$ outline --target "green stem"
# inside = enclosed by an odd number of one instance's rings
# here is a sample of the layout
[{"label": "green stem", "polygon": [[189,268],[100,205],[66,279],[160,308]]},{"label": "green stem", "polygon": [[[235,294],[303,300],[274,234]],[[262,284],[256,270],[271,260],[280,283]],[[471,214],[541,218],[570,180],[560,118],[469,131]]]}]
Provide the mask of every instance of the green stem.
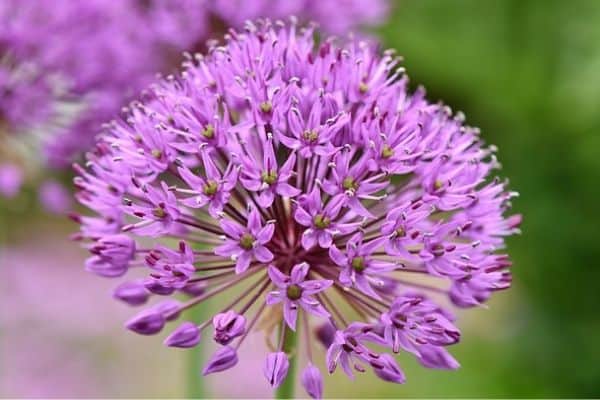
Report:
[{"label": "green stem", "polygon": [[[192,399],[200,399],[205,397],[204,382],[204,377],[201,376],[201,372],[204,364],[204,353],[202,343],[197,346],[186,350],[187,355],[186,366],[186,386],[187,398]],[[187,313],[189,320],[199,323],[205,319],[205,312],[204,307],[196,306],[189,310]]]},{"label": "green stem", "polygon": [[288,354],[290,363],[286,379],[282,383],[277,389],[275,393],[275,399],[290,399],[294,398],[296,372],[297,350],[297,334],[286,326],[284,333],[284,342],[282,351]]}]

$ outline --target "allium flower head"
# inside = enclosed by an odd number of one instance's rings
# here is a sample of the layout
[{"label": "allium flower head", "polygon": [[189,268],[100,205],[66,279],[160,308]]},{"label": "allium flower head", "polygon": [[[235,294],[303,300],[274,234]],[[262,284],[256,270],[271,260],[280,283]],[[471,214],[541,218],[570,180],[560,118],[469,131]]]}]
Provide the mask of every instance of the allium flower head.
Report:
[{"label": "allium flower head", "polygon": [[[314,337],[328,348],[320,355],[331,374],[339,367],[349,376],[371,370],[382,380],[401,383],[406,379],[393,354],[411,352],[425,367],[453,369],[459,365],[445,348],[460,341],[460,333],[443,297],[458,307],[480,306],[495,291],[510,287],[510,262],[503,252],[503,237],[517,232],[520,216],[504,217],[514,193],[506,191],[504,182],[490,177],[498,166],[493,148],[483,146],[478,130],[464,125],[462,116],[453,116],[445,105],[428,103],[421,88],[409,94],[406,79],[391,51],[381,53],[367,42],[353,41],[340,45],[330,38],[315,44],[313,28],[263,21],[227,35],[224,44],[211,47],[206,55],[189,59],[182,74],[157,83],[146,98],[131,105],[128,119],[112,122],[75,180],[80,202],[97,213],[92,217],[72,216],[82,224],[79,236],[93,252],[87,268],[103,276],[119,276],[131,268],[147,268],[147,280],[119,286],[114,296],[132,305],[145,303],[147,299],[181,293],[191,297],[182,303],[160,303],[140,312],[126,326],[141,334],[155,334],[182,312],[220,295],[227,301],[220,312],[205,321],[187,321],[166,339],[167,346],[188,347],[200,342],[201,332],[213,325],[212,338],[221,345],[204,370],[205,375],[233,367],[246,337],[267,325],[280,327],[280,338],[271,338],[271,329],[264,332],[275,345],[262,366],[270,385],[279,386],[288,376],[290,359],[304,354],[301,348],[290,350],[281,338],[296,334]],[[306,347],[307,363],[300,370],[308,395],[322,396],[322,376]]]}]

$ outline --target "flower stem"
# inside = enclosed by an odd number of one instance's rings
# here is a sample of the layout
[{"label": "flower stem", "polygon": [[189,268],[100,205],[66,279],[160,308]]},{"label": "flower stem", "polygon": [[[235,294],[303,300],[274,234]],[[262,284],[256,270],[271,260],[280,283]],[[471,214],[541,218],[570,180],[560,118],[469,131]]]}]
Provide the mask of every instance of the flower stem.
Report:
[{"label": "flower stem", "polygon": [[282,351],[288,354],[290,366],[289,367],[286,379],[282,383],[277,389],[275,395],[275,399],[289,399],[294,398],[296,372],[297,354],[297,334],[286,326],[282,334],[284,334],[284,342]]},{"label": "flower stem", "polygon": [[[204,385],[204,379],[201,375],[201,373],[204,362],[203,346],[201,344],[185,351],[187,356],[186,365],[186,397],[190,399],[200,399],[205,398],[206,395]],[[190,321],[204,321],[206,312],[204,307],[194,307],[187,312]]]}]

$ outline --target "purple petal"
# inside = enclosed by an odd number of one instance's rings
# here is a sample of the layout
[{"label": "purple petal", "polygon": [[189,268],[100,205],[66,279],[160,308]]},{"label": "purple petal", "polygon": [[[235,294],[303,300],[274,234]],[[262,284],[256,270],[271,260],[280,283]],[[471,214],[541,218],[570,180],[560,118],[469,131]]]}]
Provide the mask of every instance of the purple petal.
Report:
[{"label": "purple petal", "polygon": [[298,189],[286,183],[279,183],[277,186],[276,190],[279,195],[286,197],[295,197],[301,193],[302,192]]},{"label": "purple petal", "polygon": [[316,244],[317,240],[317,234],[314,230],[310,229],[307,229],[302,236],[301,241],[302,245],[305,250],[309,250]]},{"label": "purple petal", "polygon": [[294,303],[288,300],[287,299],[284,303],[283,308],[283,312],[284,318],[288,326],[294,331],[296,330],[297,312],[297,305]]},{"label": "purple petal", "polygon": [[333,239],[332,234],[326,231],[319,231],[318,234],[318,238],[319,246],[323,248],[329,248],[332,244]]},{"label": "purple petal", "polygon": [[309,266],[308,263],[304,262],[303,263],[295,265],[292,269],[291,276],[291,283],[298,284],[305,280],[309,270]]},{"label": "purple petal", "polygon": [[270,207],[274,200],[274,194],[272,188],[266,188],[268,189],[262,191],[259,195],[257,200],[258,200],[259,205],[264,208],[266,208]]},{"label": "purple petal", "polygon": [[303,288],[303,294],[310,295],[323,291],[330,287],[334,282],[331,280],[311,280],[305,281],[298,285]]},{"label": "purple petal", "polygon": [[278,291],[272,291],[267,294],[266,299],[266,304],[270,306],[276,304],[277,304],[284,300],[286,297],[282,295],[282,293]]},{"label": "purple petal", "polygon": [[258,232],[262,227],[261,220],[261,216],[259,212],[255,206],[252,206],[248,216],[248,224],[247,226],[251,233],[252,232]]},{"label": "purple petal", "polygon": [[256,235],[256,239],[260,244],[264,244],[268,243],[271,239],[274,233],[275,228],[275,224],[271,223],[269,223],[258,231]]},{"label": "purple petal", "polygon": [[251,191],[259,191],[262,183],[261,180],[256,178],[252,178],[250,179],[245,177],[241,177],[240,180],[243,186],[247,189]]},{"label": "purple petal", "polygon": [[279,269],[271,265],[270,265],[267,270],[269,276],[271,280],[277,287],[282,288],[286,288],[289,281],[289,277],[281,272]]},{"label": "purple petal", "polygon": [[332,260],[339,266],[345,266],[348,262],[347,258],[346,257],[337,247],[333,246],[332,246],[330,247],[329,248],[329,255]]},{"label": "purple petal", "polygon": [[310,300],[310,301],[303,297],[299,302],[303,309],[312,314],[319,317],[328,318],[330,317],[330,313],[316,300]]},{"label": "purple petal", "polygon": [[312,218],[309,213],[302,208],[300,206],[295,212],[294,217],[296,221],[302,225],[307,226],[311,226],[312,224]]},{"label": "purple petal", "polygon": [[274,257],[272,253],[265,246],[259,245],[254,248],[254,255],[256,259],[260,262],[265,263],[272,261]]},{"label": "purple petal", "polygon": [[223,218],[220,222],[221,227],[225,233],[227,235],[233,239],[238,239],[245,233],[245,229],[237,223]]},{"label": "purple petal", "polygon": [[250,251],[243,251],[238,257],[236,261],[236,269],[235,267],[236,274],[240,274],[246,271],[249,267],[252,257],[252,252]]},{"label": "purple petal", "polygon": [[285,176],[289,174],[290,174],[294,167],[296,160],[296,156],[294,152],[293,151],[280,169],[279,174],[281,176]]},{"label": "purple petal", "polygon": [[367,277],[363,274],[356,274],[355,277],[355,285],[357,289],[366,294],[376,299],[380,299],[380,297],[374,290],[368,281]]},{"label": "purple petal", "polygon": [[214,248],[213,252],[217,255],[227,257],[236,256],[243,252],[237,241],[227,240],[225,243]]}]

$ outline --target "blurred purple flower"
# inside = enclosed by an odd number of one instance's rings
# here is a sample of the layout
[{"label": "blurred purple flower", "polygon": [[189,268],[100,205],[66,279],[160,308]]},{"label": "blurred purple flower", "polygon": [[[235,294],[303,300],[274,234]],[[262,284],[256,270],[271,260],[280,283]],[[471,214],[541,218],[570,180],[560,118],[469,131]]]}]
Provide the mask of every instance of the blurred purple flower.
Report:
[{"label": "blurred purple flower", "polygon": [[23,173],[21,169],[15,165],[11,164],[2,164],[0,167],[0,194],[4,197],[10,198],[15,196],[19,193],[21,186],[23,178]]},{"label": "blurred purple flower", "polygon": [[[105,296],[114,282],[110,281],[99,282],[77,266],[81,263],[81,253],[65,238],[71,229],[57,221],[50,225],[43,220],[38,224],[28,223],[20,241],[0,246],[0,264],[5,279],[0,282],[0,299],[6,312],[0,313],[0,323],[2,327],[0,367],[0,394],[12,398],[87,398],[129,396],[150,396],[158,391],[177,393],[183,382],[170,367],[178,365],[177,355],[167,349],[149,352],[145,344],[131,337],[119,334],[115,319],[125,319],[129,309],[117,303],[98,302],[96,298]],[[147,382],[147,376],[157,369],[166,367],[163,376],[168,382]]]},{"label": "blurred purple flower", "polygon": [[39,188],[39,197],[41,205],[49,212],[55,214],[65,214],[70,211],[72,204],[72,197],[68,190],[61,184],[52,180],[47,180],[41,184]]},{"label": "blurred purple flower", "polygon": [[103,0],[71,1],[4,0],[0,5],[0,49],[3,55],[0,65],[0,120],[8,123],[9,131],[22,133],[33,127],[42,126],[45,133],[42,143],[47,164],[57,168],[64,168],[92,145],[94,136],[101,131],[101,125],[114,117],[152,81],[156,73],[169,73],[180,61],[179,53],[204,48],[204,42],[213,35],[222,34],[225,27],[240,28],[246,20],[262,17],[285,18],[295,15],[302,20],[320,22],[325,31],[339,34],[382,22],[387,14],[388,0],[345,0],[342,5],[336,0],[246,0],[242,1],[216,0],[125,0],[121,1]]}]

